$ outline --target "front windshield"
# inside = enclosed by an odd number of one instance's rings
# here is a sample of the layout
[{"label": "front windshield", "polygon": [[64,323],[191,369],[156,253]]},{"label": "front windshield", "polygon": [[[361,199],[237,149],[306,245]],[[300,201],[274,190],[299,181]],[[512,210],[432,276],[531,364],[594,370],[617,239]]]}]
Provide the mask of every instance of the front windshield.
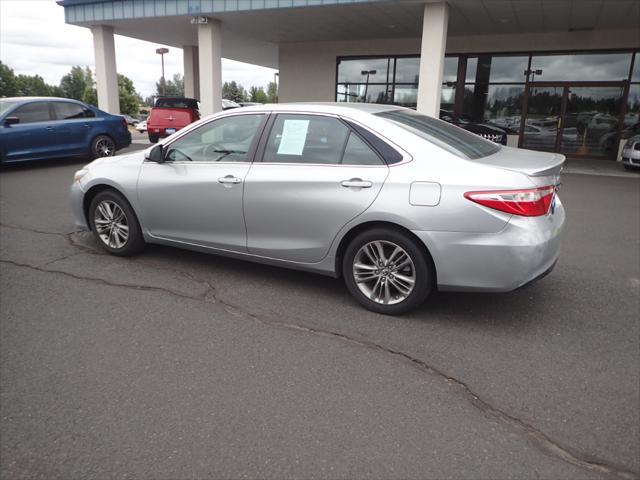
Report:
[{"label": "front windshield", "polygon": [[386,119],[406,130],[462,158],[471,159],[476,159],[491,155],[497,152],[501,147],[472,133],[443,121],[421,114],[412,110],[407,109],[381,112],[375,115]]},{"label": "front windshield", "polygon": [[8,110],[12,107],[17,104],[17,102],[8,100],[0,100],[0,115],[7,111]]}]

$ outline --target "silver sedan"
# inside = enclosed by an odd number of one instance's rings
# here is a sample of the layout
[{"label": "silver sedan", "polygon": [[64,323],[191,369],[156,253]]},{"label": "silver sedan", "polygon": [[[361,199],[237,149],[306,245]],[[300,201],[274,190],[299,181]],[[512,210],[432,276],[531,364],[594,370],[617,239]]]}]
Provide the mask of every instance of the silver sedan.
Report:
[{"label": "silver sedan", "polygon": [[368,309],[385,314],[401,314],[419,305],[435,290],[511,291],[548,273],[557,262],[565,213],[556,192],[564,156],[499,146],[445,122],[400,107],[364,104],[282,104],[229,110],[194,123],[143,152],[97,160],[76,172],[70,194],[77,225],[91,230],[102,247],[113,255],[130,255],[140,252],[146,243],[163,244],[342,277],[354,298]]}]

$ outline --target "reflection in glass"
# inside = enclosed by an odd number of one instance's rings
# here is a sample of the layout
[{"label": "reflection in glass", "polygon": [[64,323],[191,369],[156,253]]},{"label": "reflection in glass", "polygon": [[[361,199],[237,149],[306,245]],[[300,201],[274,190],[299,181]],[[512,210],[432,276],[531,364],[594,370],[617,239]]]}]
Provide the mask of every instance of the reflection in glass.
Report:
[{"label": "reflection in glass", "polygon": [[417,85],[397,85],[395,88],[394,100],[394,104],[399,105],[406,107],[412,108],[416,108],[417,104],[417,95],[418,89]]},{"label": "reflection in glass", "polygon": [[520,127],[522,112],[522,104],[524,93],[524,85],[497,85],[477,84],[465,86],[463,105],[463,115],[472,121],[479,123],[490,123],[503,129],[512,134],[518,134]]},{"label": "reflection in glass", "polygon": [[458,57],[445,57],[444,64],[443,78],[443,82],[457,82]]},{"label": "reflection in glass", "polygon": [[485,55],[477,57],[469,57],[467,61],[466,83],[507,82],[525,82],[526,78],[524,72],[528,67],[529,56],[512,56]]},{"label": "reflection in glass", "polygon": [[441,110],[453,111],[455,102],[455,87],[450,87],[443,84],[441,92]]},{"label": "reflection in glass", "polygon": [[571,87],[568,93],[565,121],[561,144],[562,153],[595,156],[610,154],[618,146],[618,118],[623,92],[622,87]]},{"label": "reflection in glass", "polygon": [[600,53],[594,54],[533,55],[532,59],[531,70],[541,69],[543,73],[540,77],[536,76],[536,80],[543,81],[564,81],[587,80],[591,81],[624,80],[628,78],[632,53]]},{"label": "reflection in glass", "polygon": [[418,83],[420,59],[419,57],[412,57],[408,58],[396,58],[396,64],[395,83],[407,83],[416,84]]},{"label": "reflection in glass", "polygon": [[529,94],[527,120],[526,118],[522,140],[523,148],[546,151],[555,151],[557,137],[564,89],[563,87],[546,87],[542,88],[532,88]]},{"label": "reflection in glass", "polygon": [[[623,128],[621,135],[622,138],[627,138],[640,133],[640,84],[631,84],[630,87],[628,96],[626,113],[624,117]],[[635,60],[640,61],[640,57]]]},{"label": "reflection in glass", "polygon": [[389,103],[389,95],[386,85],[358,84],[337,85],[337,102],[380,103]]},{"label": "reflection in glass", "polygon": [[376,74],[370,74],[369,83],[387,83],[387,74],[389,65],[392,59],[386,58],[360,59],[341,59],[338,65],[338,83],[364,83],[367,77],[361,73],[364,71],[376,71]]},{"label": "reflection in glass", "polygon": [[636,53],[635,56],[634,66],[631,79],[632,82],[640,82],[640,53]]}]

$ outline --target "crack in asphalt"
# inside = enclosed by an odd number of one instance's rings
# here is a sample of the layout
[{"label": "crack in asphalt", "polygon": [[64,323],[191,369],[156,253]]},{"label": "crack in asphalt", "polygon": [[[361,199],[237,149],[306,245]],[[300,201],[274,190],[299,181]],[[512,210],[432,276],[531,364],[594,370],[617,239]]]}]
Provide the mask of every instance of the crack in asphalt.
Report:
[{"label": "crack in asphalt", "polygon": [[385,353],[408,363],[418,369],[442,379],[449,385],[458,389],[463,397],[475,408],[485,415],[504,424],[529,439],[535,445],[548,454],[565,462],[586,470],[628,480],[640,479],[640,474],[614,465],[589,455],[578,452],[568,447],[563,446],[532,425],[495,407],[475,393],[466,383],[430,365],[425,361],[404,352],[396,350],[366,339],[360,339],[341,333],[268,318],[254,314],[219,297],[216,288],[207,281],[197,278],[188,272],[151,265],[152,268],[173,272],[206,287],[204,291],[196,295],[185,293],[165,287],[114,282],[99,278],[75,274],[64,271],[44,267],[73,256],[85,253],[103,255],[89,247],[72,242],[71,236],[80,232],[74,232],[67,234],[40,231],[32,229],[1,224],[0,226],[29,231],[40,234],[63,236],[69,243],[84,251],[62,257],[39,266],[2,259],[0,262],[41,272],[62,275],[78,280],[95,282],[107,286],[153,292],[162,292],[184,299],[218,304],[233,316],[246,318],[261,324],[328,338],[333,338],[350,344]]}]

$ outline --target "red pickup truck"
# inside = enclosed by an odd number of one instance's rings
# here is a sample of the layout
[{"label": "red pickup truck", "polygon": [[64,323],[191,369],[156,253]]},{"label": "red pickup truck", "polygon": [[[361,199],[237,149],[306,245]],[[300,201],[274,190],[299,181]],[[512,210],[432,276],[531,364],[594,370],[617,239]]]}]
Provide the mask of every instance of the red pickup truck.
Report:
[{"label": "red pickup truck", "polygon": [[178,97],[161,97],[156,100],[155,105],[151,110],[147,122],[147,129],[149,141],[154,144],[161,138],[169,136],[184,127],[200,118],[197,99]]}]

